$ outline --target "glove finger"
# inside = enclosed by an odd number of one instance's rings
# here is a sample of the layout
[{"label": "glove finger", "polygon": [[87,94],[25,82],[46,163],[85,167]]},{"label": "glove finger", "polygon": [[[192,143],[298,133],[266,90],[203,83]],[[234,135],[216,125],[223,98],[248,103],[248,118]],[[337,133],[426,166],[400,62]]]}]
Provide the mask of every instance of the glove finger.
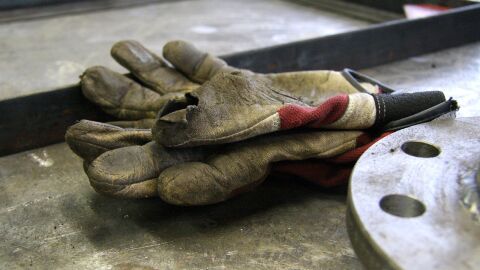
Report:
[{"label": "glove finger", "polygon": [[171,92],[188,92],[198,87],[198,84],[192,82],[182,74],[168,66],[161,58],[144,47],[137,41],[128,40],[118,42],[111,48],[111,54],[116,61],[131,72],[143,83],[158,93],[163,94]]},{"label": "glove finger", "polygon": [[90,163],[86,170],[88,177],[93,188],[100,193],[120,197],[132,198],[153,197],[157,195],[156,186],[151,184],[160,172],[159,164],[161,159],[157,154],[156,148],[154,143],[150,143],[143,146],[131,146],[120,148],[105,152]]},{"label": "glove finger", "polygon": [[177,150],[164,148],[153,142],[140,146],[137,145],[119,148],[106,152],[99,156],[88,165],[86,172],[89,178],[91,185],[98,191],[105,194],[119,197],[132,198],[140,198],[157,196],[157,185],[151,183],[156,183],[158,175],[166,168],[184,162],[202,160],[209,153],[208,149],[187,149]]},{"label": "glove finger", "polygon": [[226,62],[219,58],[201,51],[191,44],[184,41],[171,41],[166,44],[163,49],[163,56],[178,70],[179,70],[189,78],[195,82],[202,83],[214,76],[219,70],[228,71],[232,71],[236,70],[235,68],[228,66]]},{"label": "glove finger", "polygon": [[152,140],[151,130],[147,129],[127,129],[103,123],[86,120],[82,120],[68,129],[65,135],[66,142],[72,150],[75,153],[87,162],[90,162],[105,152],[114,149],[134,145],[144,145]]},{"label": "glove finger", "polygon": [[285,160],[302,160],[312,158],[325,158],[334,156],[352,149],[357,146],[357,138],[363,133],[356,131],[331,132],[326,131],[320,132],[311,132],[271,135],[224,146],[221,152],[203,162],[182,163],[168,168],[159,175],[158,190],[160,197],[167,202],[179,205],[202,205],[220,202],[251,189],[262,182],[269,172],[270,164],[274,162]]},{"label": "glove finger", "polygon": [[87,69],[81,77],[82,92],[89,100],[99,106],[108,113],[120,119],[137,120],[147,118],[155,118],[157,111],[175,94],[162,96],[157,93],[142,86],[130,79],[118,73],[112,71],[104,67],[99,66]]}]

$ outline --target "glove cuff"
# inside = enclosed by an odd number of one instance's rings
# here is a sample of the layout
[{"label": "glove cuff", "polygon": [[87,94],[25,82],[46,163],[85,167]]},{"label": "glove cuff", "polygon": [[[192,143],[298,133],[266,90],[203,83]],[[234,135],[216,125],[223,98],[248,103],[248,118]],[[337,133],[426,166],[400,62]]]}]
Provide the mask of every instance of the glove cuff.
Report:
[{"label": "glove cuff", "polygon": [[389,95],[391,94],[385,94],[373,95],[376,109],[376,118],[373,128],[385,131],[386,130],[394,130],[429,121],[441,115],[458,109],[456,101],[451,99],[446,100],[442,91],[428,91],[427,92],[407,93]]}]

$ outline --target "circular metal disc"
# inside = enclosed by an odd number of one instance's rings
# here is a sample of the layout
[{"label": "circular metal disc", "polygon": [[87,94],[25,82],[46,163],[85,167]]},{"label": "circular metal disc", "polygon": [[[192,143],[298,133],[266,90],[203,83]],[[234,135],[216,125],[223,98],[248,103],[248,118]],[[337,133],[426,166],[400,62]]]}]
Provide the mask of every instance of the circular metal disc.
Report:
[{"label": "circular metal disc", "polygon": [[478,211],[479,191],[476,179],[480,161],[480,118],[461,118],[438,120],[401,130],[381,140],[364,153],[357,163],[352,174],[349,193],[349,208],[347,214],[347,224],[351,241],[358,256],[368,269],[478,269],[480,265],[480,226]]}]

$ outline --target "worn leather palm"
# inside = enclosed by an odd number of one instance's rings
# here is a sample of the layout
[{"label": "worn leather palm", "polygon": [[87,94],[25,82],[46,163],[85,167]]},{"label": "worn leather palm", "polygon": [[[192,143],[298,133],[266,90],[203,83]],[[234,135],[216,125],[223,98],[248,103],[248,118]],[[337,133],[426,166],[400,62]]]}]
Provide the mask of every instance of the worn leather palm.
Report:
[{"label": "worn leather palm", "polygon": [[[269,172],[272,163],[283,161],[308,160],[353,161],[352,156],[357,156],[373,141],[360,129],[379,128],[394,123],[393,127],[430,119],[455,108],[450,102],[447,109],[438,110],[438,106],[444,106],[445,98],[441,92],[399,95],[371,94],[390,90],[371,80],[355,73],[328,71],[312,71],[271,74],[258,74],[229,67],[220,59],[199,51],[188,43],[177,41],[168,43],[164,48],[164,57],[171,62],[172,67],[135,41],[118,42],[112,49],[112,56],[130,71],[140,83],[102,67],[89,68],[82,77],[82,89],[85,96],[109,113],[125,121],[115,123],[122,127],[82,120],[67,131],[66,140],[74,152],[84,159],[86,172],[93,187],[101,193],[132,198],[159,196],[170,204],[195,205],[216,203],[248,190],[261,182]],[[130,127],[151,127],[158,112],[158,116],[153,129],[135,129]]]}]

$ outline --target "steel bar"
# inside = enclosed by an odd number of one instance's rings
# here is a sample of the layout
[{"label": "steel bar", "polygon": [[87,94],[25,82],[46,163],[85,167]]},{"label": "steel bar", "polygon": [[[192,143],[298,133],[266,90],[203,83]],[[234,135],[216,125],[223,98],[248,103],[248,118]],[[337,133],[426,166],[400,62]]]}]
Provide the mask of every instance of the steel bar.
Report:
[{"label": "steel bar", "polygon": [[456,9],[443,14],[426,18],[413,20],[401,20],[388,22],[372,26],[365,29],[314,39],[303,41],[231,55],[224,58],[233,66],[251,69],[258,72],[277,72],[299,70],[330,69],[342,69],[346,67],[357,69],[366,68],[392,62],[414,56],[458,46],[480,40],[480,4]]}]

